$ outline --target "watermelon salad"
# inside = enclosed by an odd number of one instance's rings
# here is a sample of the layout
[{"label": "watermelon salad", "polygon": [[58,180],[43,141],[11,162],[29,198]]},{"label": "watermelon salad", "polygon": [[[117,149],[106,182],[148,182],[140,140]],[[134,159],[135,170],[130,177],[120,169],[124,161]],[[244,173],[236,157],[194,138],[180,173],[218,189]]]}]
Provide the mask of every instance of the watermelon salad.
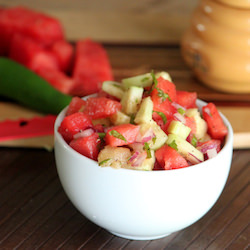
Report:
[{"label": "watermelon salad", "polygon": [[108,56],[103,46],[99,43],[87,38],[77,41],[74,45],[66,41],[62,24],[57,19],[40,12],[21,6],[8,8],[0,8],[0,56],[9,58],[23,65],[44,79],[56,89],[62,93],[74,96],[83,96],[95,93],[100,91],[102,82],[108,80],[113,80],[112,71]]},{"label": "watermelon salad", "polygon": [[104,167],[122,168],[138,170],[169,170],[183,168],[199,163],[216,156],[221,149],[228,131],[214,103],[209,103],[199,110],[196,103],[198,95],[194,92],[178,91],[167,72],[152,72],[124,79],[120,82],[110,81],[103,81],[101,92],[86,98],[73,97],[71,102],[66,110],[65,116],[60,125],[58,131],[69,145],[79,153],[98,162],[99,166]]}]

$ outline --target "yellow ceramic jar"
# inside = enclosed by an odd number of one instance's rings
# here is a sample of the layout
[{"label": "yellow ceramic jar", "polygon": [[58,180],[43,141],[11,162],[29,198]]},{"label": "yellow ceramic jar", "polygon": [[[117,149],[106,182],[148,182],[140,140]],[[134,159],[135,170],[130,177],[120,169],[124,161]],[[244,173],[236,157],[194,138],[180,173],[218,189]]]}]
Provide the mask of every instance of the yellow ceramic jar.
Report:
[{"label": "yellow ceramic jar", "polygon": [[250,93],[250,0],[201,0],[198,5],[193,14],[190,27],[186,32],[181,42],[182,53],[185,61],[191,67],[198,79],[214,89],[226,92],[239,93]]}]

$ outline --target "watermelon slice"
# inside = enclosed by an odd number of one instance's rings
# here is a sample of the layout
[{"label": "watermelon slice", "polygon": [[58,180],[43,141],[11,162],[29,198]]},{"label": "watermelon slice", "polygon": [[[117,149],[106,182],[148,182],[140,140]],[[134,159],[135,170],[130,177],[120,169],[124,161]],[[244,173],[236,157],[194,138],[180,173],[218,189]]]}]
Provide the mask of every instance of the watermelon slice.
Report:
[{"label": "watermelon slice", "polygon": [[64,40],[60,40],[58,41],[57,41],[51,46],[50,51],[54,54],[58,61],[59,66],[62,71],[67,73],[70,72],[71,67],[73,58],[74,50],[73,45]]},{"label": "watermelon slice", "polygon": [[16,34],[18,35],[13,36],[10,47],[10,51],[9,56],[12,59],[34,71],[36,71],[40,69],[50,69],[59,70],[59,67],[57,59],[55,55],[49,51],[43,48],[40,44],[36,42],[32,39],[28,37],[21,35]]},{"label": "watermelon slice", "polygon": [[71,93],[72,95],[83,96],[95,93],[101,90],[101,85],[103,81],[108,80],[113,80],[112,72],[108,57],[106,52],[104,48],[100,44],[89,39],[77,41],[76,48],[75,63],[73,67],[73,78],[75,81],[75,86]]},{"label": "watermelon slice", "polygon": [[58,20],[49,16],[35,11],[21,6],[5,9],[0,11],[0,33],[2,50],[1,48],[0,51],[3,50],[7,53],[9,49],[9,45],[11,41],[14,34],[21,34],[25,36],[29,37],[44,45],[45,46],[49,46],[55,42],[64,38],[63,28]]}]

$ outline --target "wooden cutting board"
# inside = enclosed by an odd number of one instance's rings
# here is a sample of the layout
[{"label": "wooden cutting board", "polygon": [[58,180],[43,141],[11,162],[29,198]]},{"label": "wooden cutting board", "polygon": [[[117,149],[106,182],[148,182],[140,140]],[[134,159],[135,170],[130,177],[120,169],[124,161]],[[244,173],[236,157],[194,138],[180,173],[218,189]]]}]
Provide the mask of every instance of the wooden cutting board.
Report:
[{"label": "wooden cutting board", "polygon": [[[234,132],[234,149],[250,148],[250,107],[226,107],[218,106],[219,110],[226,116],[232,125]],[[0,122],[9,119],[15,120],[16,119],[24,118],[28,119],[37,116],[42,116],[42,114],[12,103],[4,102],[0,102]],[[33,138],[13,140],[6,141],[0,142],[0,146],[15,147],[23,147],[40,148],[44,148],[48,150],[53,150],[54,140],[53,136],[49,135],[50,136],[41,136]]]}]

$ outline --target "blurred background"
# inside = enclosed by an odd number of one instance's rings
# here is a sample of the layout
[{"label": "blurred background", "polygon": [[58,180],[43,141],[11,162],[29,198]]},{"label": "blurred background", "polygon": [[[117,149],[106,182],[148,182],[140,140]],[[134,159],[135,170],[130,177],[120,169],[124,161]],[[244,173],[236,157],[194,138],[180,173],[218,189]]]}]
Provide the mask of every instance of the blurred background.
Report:
[{"label": "blurred background", "polygon": [[104,1],[94,0],[75,0],[71,1],[67,0],[21,0],[0,0],[0,6],[12,6],[23,5],[49,14],[59,19],[62,23],[65,30],[66,36],[69,41],[74,41],[80,38],[90,37],[101,42],[108,43],[157,44],[171,44],[179,41],[189,22],[191,13],[197,4],[199,0],[189,0],[185,1],[179,0],[145,0],[141,1],[127,0],[108,0]]}]

